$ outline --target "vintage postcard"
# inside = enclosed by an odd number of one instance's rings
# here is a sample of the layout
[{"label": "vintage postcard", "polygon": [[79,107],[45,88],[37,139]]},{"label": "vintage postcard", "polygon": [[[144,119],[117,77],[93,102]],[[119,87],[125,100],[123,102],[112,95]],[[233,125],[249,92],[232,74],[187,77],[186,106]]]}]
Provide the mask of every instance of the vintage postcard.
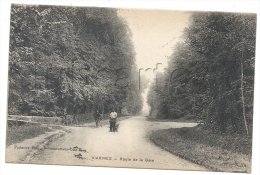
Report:
[{"label": "vintage postcard", "polygon": [[174,170],[183,170],[207,172],[224,172],[251,173],[252,165],[252,140],[255,68],[257,13],[194,11],[184,11],[97,7],[12,4],[10,16],[10,30],[8,76],[8,113],[6,119],[6,138],[5,163],[56,165],[66,165]]}]

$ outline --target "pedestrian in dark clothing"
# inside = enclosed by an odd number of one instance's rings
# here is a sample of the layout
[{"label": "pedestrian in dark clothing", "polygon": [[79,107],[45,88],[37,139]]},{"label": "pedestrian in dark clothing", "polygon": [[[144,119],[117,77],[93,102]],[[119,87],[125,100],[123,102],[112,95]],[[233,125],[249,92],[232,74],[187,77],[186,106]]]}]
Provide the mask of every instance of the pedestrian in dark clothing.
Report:
[{"label": "pedestrian in dark clothing", "polygon": [[96,128],[97,126],[98,128],[99,124],[101,117],[99,111],[97,110],[94,115],[96,124]]}]

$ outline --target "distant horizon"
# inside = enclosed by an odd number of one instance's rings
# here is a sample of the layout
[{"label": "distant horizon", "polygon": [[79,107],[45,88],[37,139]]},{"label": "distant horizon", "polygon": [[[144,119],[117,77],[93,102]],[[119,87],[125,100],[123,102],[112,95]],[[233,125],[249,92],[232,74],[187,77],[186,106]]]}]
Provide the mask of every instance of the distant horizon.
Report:
[{"label": "distant horizon", "polygon": [[[138,69],[142,69],[141,74],[144,75],[152,81],[155,76],[152,70],[156,68],[157,64],[159,63],[157,72],[163,72],[168,66],[168,57],[173,54],[175,45],[180,42],[182,37],[183,31],[188,25],[188,21],[190,16],[190,12],[184,11],[155,10],[133,9],[118,9],[118,15],[128,22],[128,26],[132,33],[132,39],[134,47],[136,54],[136,62]],[[149,114],[149,107],[147,103],[146,103],[149,87],[142,93],[143,99],[143,106],[142,113]]]}]

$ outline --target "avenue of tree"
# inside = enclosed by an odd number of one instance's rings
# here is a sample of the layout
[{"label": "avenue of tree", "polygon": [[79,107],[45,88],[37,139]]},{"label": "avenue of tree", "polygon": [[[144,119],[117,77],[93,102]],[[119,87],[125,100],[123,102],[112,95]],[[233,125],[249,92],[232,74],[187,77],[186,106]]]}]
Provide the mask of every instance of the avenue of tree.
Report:
[{"label": "avenue of tree", "polygon": [[183,41],[176,46],[173,53],[169,58],[168,67],[164,73],[158,75],[157,81],[153,83],[149,92],[147,101],[151,108],[150,115],[154,115],[160,118],[164,118],[171,119],[184,117],[199,120],[204,123],[204,126],[218,132],[239,132],[247,135],[251,135],[252,128],[253,112],[254,76],[255,45],[256,41],[256,14],[250,14],[226,13],[212,12],[205,12],[201,13],[192,13],[190,20],[190,25],[185,30],[183,36]]},{"label": "avenue of tree", "polygon": [[123,109],[127,114],[137,114],[142,108],[142,102],[141,91],[138,90],[138,72],[135,63],[135,55],[131,39],[131,33],[124,20],[118,17],[116,9],[98,8],[90,8],[54,6],[34,6],[12,5],[11,12],[10,35],[9,74],[9,83],[8,114],[43,116],[58,116],[63,115],[65,111],[67,114],[90,113],[98,109],[102,113],[107,113],[114,109],[120,113]]}]

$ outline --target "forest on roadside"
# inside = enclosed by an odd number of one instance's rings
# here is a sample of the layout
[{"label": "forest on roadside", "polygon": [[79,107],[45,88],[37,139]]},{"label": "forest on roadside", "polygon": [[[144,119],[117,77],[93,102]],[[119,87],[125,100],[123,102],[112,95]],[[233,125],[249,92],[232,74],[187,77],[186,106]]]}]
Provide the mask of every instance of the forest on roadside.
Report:
[{"label": "forest on roadside", "polygon": [[179,42],[174,49],[173,54],[169,57],[168,66],[164,73],[158,74],[155,82],[151,85],[147,101],[151,108],[150,115],[163,119],[175,119],[179,118],[194,119],[203,124],[203,126],[214,131],[223,133],[228,132],[232,133],[235,132],[242,133],[246,135],[252,135],[253,109],[254,81],[255,50],[256,40],[256,14],[249,14],[214,12],[193,12],[190,18],[190,25],[184,30],[183,41]]},{"label": "forest on roadside", "polygon": [[9,80],[8,115],[55,116],[61,116],[65,113],[70,114],[91,113],[96,110],[100,110],[102,114],[109,113],[112,109],[121,113],[122,110],[126,114],[137,114],[142,108],[142,101],[141,92],[138,88],[138,72],[135,63],[135,55],[131,38],[131,33],[125,21],[117,16],[117,9],[76,7],[53,6],[12,5],[11,12],[9,58]]}]

